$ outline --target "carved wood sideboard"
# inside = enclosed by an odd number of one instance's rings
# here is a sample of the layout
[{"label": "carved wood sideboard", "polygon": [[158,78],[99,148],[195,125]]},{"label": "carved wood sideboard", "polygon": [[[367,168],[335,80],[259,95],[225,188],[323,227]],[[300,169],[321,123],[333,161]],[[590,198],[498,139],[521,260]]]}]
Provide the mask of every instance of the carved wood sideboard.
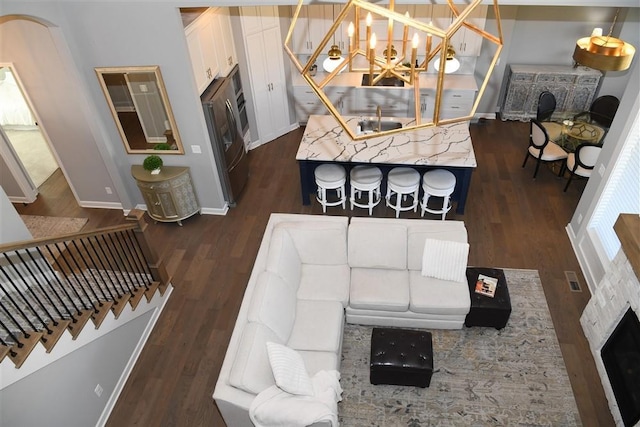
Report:
[{"label": "carved wood sideboard", "polygon": [[541,92],[548,91],[554,94],[557,104],[553,119],[557,119],[584,111],[588,111],[593,100],[602,74],[601,72],[587,67],[580,66],[576,67],[552,65],[522,65],[510,64],[505,75],[506,79],[506,91],[500,113],[502,120],[515,120],[526,121],[536,117],[538,98]]}]

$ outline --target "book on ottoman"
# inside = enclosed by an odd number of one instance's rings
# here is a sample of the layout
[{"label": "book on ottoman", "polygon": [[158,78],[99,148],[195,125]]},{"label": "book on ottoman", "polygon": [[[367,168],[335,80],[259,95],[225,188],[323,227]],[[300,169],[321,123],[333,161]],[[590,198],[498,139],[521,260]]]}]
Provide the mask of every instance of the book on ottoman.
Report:
[{"label": "book on ottoman", "polygon": [[498,282],[497,278],[492,277],[481,274],[479,274],[477,279],[475,288],[475,292],[490,297],[494,297]]}]

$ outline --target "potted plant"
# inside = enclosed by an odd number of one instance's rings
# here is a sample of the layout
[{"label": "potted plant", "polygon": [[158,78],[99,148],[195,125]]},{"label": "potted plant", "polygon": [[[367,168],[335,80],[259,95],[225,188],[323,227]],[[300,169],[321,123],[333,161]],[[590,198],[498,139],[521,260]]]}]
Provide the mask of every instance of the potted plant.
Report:
[{"label": "potted plant", "polygon": [[170,144],[166,143],[158,143],[152,148],[155,150],[170,150],[172,149]]},{"label": "potted plant", "polygon": [[143,168],[148,171],[152,174],[158,174],[163,164],[162,160],[159,156],[155,155],[149,155],[144,159],[143,164]]}]

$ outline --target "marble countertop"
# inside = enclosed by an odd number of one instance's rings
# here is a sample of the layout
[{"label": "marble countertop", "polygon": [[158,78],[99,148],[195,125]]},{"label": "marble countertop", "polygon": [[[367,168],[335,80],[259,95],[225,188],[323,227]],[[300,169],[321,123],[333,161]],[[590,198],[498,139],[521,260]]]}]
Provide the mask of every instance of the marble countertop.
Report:
[{"label": "marble countertop", "polygon": [[[379,137],[373,137],[360,141],[353,141],[332,115],[311,115],[309,119],[296,156],[297,160],[349,162],[418,165],[424,166],[435,165],[458,167],[477,167],[476,160],[467,122],[458,123],[427,128]],[[415,119],[407,118],[383,118],[383,120],[402,121],[403,125],[414,123]],[[364,117],[345,117],[346,122],[354,127]]]}]

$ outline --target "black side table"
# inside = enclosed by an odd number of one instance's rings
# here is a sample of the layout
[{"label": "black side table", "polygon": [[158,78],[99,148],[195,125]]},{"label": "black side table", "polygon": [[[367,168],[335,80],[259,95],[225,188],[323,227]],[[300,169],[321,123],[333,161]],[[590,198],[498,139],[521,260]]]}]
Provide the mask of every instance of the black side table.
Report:
[{"label": "black side table", "polygon": [[[493,327],[497,329],[502,329],[507,323],[511,313],[511,305],[508,288],[503,269],[472,267],[468,267],[466,273],[471,301],[471,308],[465,319],[465,326],[469,327],[476,326]],[[479,274],[497,278],[498,282],[494,297],[489,297],[475,292],[475,285]]]}]

